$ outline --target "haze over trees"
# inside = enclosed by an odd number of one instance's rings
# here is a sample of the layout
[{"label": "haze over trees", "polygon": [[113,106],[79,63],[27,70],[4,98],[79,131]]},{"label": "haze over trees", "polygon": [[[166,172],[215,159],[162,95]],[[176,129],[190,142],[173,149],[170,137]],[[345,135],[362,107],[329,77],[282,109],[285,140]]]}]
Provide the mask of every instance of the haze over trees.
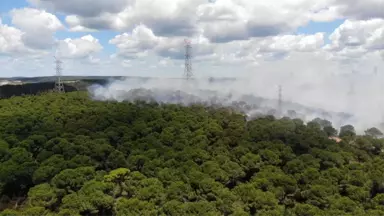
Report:
[{"label": "haze over trees", "polygon": [[[343,126],[339,132],[326,120],[316,119],[306,124],[301,120],[288,118],[276,119],[272,116],[267,116],[247,122],[243,115],[224,108],[213,108],[195,105],[189,107],[140,102],[127,103],[91,101],[85,92],[75,92],[60,95],[51,93],[38,96],[15,97],[0,101],[0,186],[2,215],[26,215],[31,216],[60,215],[195,215],[320,216],[330,215],[347,216],[384,215],[384,166],[382,133],[376,128],[367,129],[366,135],[357,136],[352,125]],[[342,139],[339,143],[329,137],[337,135]]]}]

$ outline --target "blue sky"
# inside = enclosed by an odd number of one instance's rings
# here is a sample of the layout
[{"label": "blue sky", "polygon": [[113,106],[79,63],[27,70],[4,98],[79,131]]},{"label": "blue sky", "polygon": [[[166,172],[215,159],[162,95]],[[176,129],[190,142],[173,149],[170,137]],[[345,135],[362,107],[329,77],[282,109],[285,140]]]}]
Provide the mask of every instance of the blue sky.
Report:
[{"label": "blue sky", "polygon": [[[0,8],[0,12],[3,24],[11,25],[11,17],[9,16],[9,12],[13,9],[29,7],[31,7],[31,5],[25,0],[1,0]],[[97,38],[98,38],[100,42],[103,46],[105,52],[102,54],[109,55],[110,55],[115,52],[115,48],[114,47],[109,45],[108,41],[116,35],[117,35],[117,32],[111,31],[101,31],[97,32],[92,32],[91,34]],[[55,36],[59,39],[72,38],[81,37],[86,35],[90,33],[88,32],[76,32],[62,31],[58,31]],[[56,14],[57,18],[63,23],[65,23],[65,15],[64,15],[60,13]]]},{"label": "blue sky", "polygon": [[[91,34],[100,41],[101,44],[104,48],[104,55],[109,55],[113,54],[116,50],[114,46],[112,46],[107,42],[119,33],[118,31],[102,30],[104,31],[92,32],[78,32],[60,31],[56,32],[55,36],[59,39],[82,37],[88,34]],[[326,41],[328,44],[328,35],[332,33],[333,31],[345,21],[345,19],[341,19],[330,22],[316,22],[310,21],[307,25],[299,27],[296,32],[296,34],[313,34],[319,32],[324,32],[327,34]],[[2,20],[4,24],[11,25],[11,19],[8,13],[13,9],[28,7],[34,7],[25,0],[1,0],[2,2],[0,5],[0,12],[2,15]],[[56,15],[59,20],[63,23],[65,23],[65,15],[61,13],[57,13]]]},{"label": "blue sky", "polygon": [[[118,0],[94,0],[92,4],[84,4],[86,0],[30,0],[31,4],[25,0],[1,0],[0,11],[2,22],[0,34],[0,53],[0,62],[8,62],[5,68],[0,72],[0,76],[19,75],[47,75],[51,73],[51,55],[58,51],[66,62],[67,74],[88,73],[127,75],[142,74],[157,74],[177,76],[182,68],[183,61],[179,57],[184,55],[183,39],[188,38],[193,41],[194,66],[197,74],[208,76],[212,73],[221,73],[230,76],[246,76],[250,71],[263,70],[279,71],[287,68],[296,71],[313,69],[313,65],[307,65],[302,62],[324,62],[318,67],[327,65],[329,73],[338,73],[346,68],[364,68],[383,65],[380,41],[384,36],[378,35],[384,27],[384,16],[376,11],[382,5],[376,0],[366,0],[363,4],[350,5],[348,0],[309,0],[305,2],[294,0],[252,1],[218,0],[214,1],[192,0],[140,0],[134,5],[130,5],[130,1]],[[345,39],[360,42],[359,46],[353,46]],[[337,31],[334,38],[330,39],[329,35]],[[315,20],[329,20],[329,22],[319,22]],[[27,67],[30,62],[34,67]],[[72,21],[67,22],[69,16]]]},{"label": "blue sky", "polygon": [[12,9],[16,8],[20,8],[28,6],[28,3],[24,0],[3,0],[0,5],[0,9],[1,13],[5,13]]},{"label": "blue sky", "polygon": [[0,6],[0,12],[2,20],[2,22],[6,24],[10,24],[10,19],[9,14],[8,14],[10,10],[17,8],[22,8],[28,6],[28,3],[24,0],[2,0]]},{"label": "blue sky", "polygon": [[330,22],[316,22],[310,21],[308,24],[308,25],[300,27],[297,29],[297,33],[300,34],[313,34],[319,32],[325,32],[326,34],[325,41],[326,43],[330,43],[328,36],[338,27],[345,22],[345,19],[340,19]]},{"label": "blue sky", "polygon": [[339,19],[331,22],[315,22],[311,21],[305,26],[299,27],[297,31],[297,33],[302,34],[312,34],[318,32],[325,32],[328,34],[330,34],[346,20],[344,19]]}]

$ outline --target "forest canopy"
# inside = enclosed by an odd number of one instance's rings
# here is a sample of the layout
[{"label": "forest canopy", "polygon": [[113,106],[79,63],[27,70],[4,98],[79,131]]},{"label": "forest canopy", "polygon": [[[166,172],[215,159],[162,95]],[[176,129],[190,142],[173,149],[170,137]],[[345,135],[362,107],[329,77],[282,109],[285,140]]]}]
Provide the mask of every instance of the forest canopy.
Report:
[{"label": "forest canopy", "polygon": [[[36,96],[24,96],[0,100],[0,187],[2,216],[20,215],[37,216],[60,215],[64,216],[87,215],[206,215],[210,216],[223,215],[244,216],[248,215],[265,216],[326,216],[330,215],[347,216],[384,215],[384,166],[382,133],[376,128],[367,129],[366,135],[356,135],[353,125],[347,125],[337,130],[327,120],[317,119],[305,124],[301,119],[276,119],[271,115],[247,121],[244,115],[225,108],[213,108],[200,105],[187,106],[139,102],[103,102],[90,100],[86,92],[73,92],[64,94],[49,93]],[[329,139],[338,136],[339,140]]]}]

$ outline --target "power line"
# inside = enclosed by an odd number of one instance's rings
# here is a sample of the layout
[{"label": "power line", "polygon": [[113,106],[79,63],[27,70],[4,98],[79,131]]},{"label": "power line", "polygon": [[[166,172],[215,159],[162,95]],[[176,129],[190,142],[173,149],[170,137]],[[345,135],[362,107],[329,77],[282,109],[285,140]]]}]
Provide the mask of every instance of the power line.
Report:
[{"label": "power line", "polygon": [[185,44],[185,64],[184,75],[185,79],[189,80],[190,79],[193,77],[192,66],[192,50],[191,41],[187,39],[184,40]]},{"label": "power line", "polygon": [[56,79],[55,84],[54,91],[60,93],[65,93],[64,86],[61,79],[62,73],[62,61],[54,56],[55,62],[56,75]]}]

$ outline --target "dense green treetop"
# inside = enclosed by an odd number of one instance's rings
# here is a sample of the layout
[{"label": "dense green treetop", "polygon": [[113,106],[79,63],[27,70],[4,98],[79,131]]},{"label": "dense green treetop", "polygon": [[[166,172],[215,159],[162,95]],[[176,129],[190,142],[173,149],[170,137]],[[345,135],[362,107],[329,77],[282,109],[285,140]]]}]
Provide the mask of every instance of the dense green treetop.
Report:
[{"label": "dense green treetop", "polygon": [[[196,105],[186,107],[177,105],[137,102],[133,103],[103,102],[90,100],[85,91],[63,94],[44,94],[37,96],[26,96],[0,100],[0,177],[1,215],[49,216],[54,215],[70,216],[81,215],[203,215],[307,216],[327,216],[331,215],[346,216],[384,215],[384,165],[382,133],[376,128],[367,129],[364,136],[357,135],[352,125],[342,126],[339,133],[328,120],[316,119],[306,124],[301,120],[288,118],[276,119],[272,116],[267,116],[247,122],[245,116],[226,108],[215,108]],[[329,138],[337,135],[341,138],[341,143]]]}]

